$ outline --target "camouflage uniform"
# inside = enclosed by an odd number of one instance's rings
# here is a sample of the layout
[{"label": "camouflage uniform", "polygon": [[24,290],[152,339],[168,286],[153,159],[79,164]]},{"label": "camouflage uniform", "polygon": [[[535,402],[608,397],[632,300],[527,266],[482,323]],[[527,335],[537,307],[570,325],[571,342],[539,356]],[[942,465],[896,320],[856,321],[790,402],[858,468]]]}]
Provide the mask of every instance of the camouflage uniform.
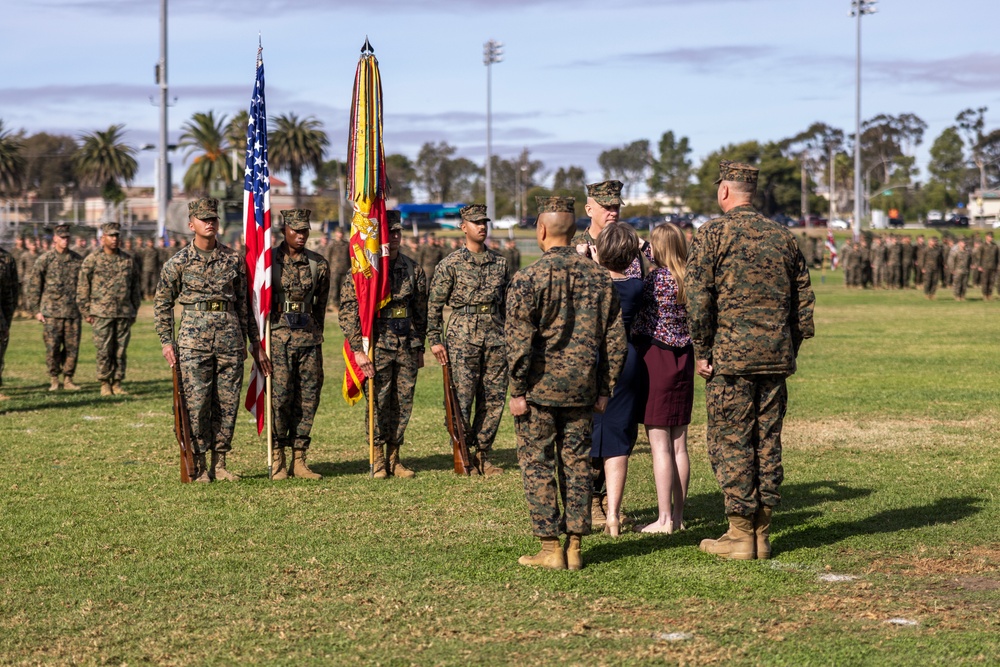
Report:
[{"label": "camouflage uniform", "polygon": [[914,260],[915,278],[914,282],[916,286],[922,285],[924,281],[923,268],[923,261],[927,247],[926,242],[921,238],[918,239],[914,248]]},{"label": "camouflage uniform", "polygon": [[342,289],[345,279],[350,272],[350,241],[346,236],[340,240],[335,239],[330,242],[327,249],[327,260],[330,272],[329,304],[339,309]]},{"label": "camouflage uniform", "polygon": [[888,258],[887,269],[888,267],[888,280],[889,286],[895,289],[903,287],[903,244],[897,239],[893,239],[887,250]]},{"label": "camouflage uniform", "polygon": [[147,245],[144,245],[135,252],[141,258],[141,282],[143,295],[147,298],[152,298],[155,293],[162,263],[160,260],[160,254],[150,241]]},{"label": "camouflage uniform", "polygon": [[[445,344],[463,420],[466,424],[467,446],[486,453],[490,452],[503,414],[507,385],[507,365],[504,337],[505,294],[507,285],[507,263],[500,255],[488,249],[477,255],[464,248],[446,257],[437,267],[429,292],[427,338],[430,345]],[[453,308],[446,335],[442,342],[443,310],[446,305]],[[485,206],[476,205],[472,213],[463,212],[463,217],[473,221],[479,213],[485,218]],[[472,415],[473,400],[477,404],[474,419]]]},{"label": "camouflage uniform", "polygon": [[508,275],[508,281],[512,279],[514,274],[521,268],[521,254],[515,243],[514,245],[505,246],[501,252],[501,254],[507,263]]},{"label": "camouflage uniform", "polygon": [[951,254],[952,258],[952,278],[953,296],[957,299],[964,299],[967,291],[968,281],[971,265],[971,253],[968,249],[957,244]]},{"label": "camouflage uniform", "polygon": [[[200,251],[193,243],[176,252],[163,266],[154,301],[155,327],[162,346],[174,343],[174,305],[182,304],[184,309],[176,339],[177,354],[183,391],[190,416],[193,445],[198,455],[210,451],[224,453],[230,450],[238,410],[243,377],[243,362],[246,356],[246,340],[255,345],[259,339],[256,320],[248,317],[248,293],[245,263],[234,250],[218,243],[211,252]],[[217,201],[201,199],[189,204],[189,214],[197,216],[215,214]]]},{"label": "camouflage uniform", "polygon": [[915,283],[914,276],[916,268],[915,260],[916,248],[912,243],[910,237],[906,237],[901,246],[901,251],[902,273],[900,282],[902,288],[909,288],[912,283]]},{"label": "camouflage uniform", "polygon": [[[685,284],[688,296],[688,320],[697,359],[710,362],[714,374],[706,383],[707,435],[710,462],[724,494],[727,516],[753,517],[760,506],[773,507],[779,503],[783,471],[781,460],[781,429],[787,401],[785,378],[796,371],[796,356],[803,340],[814,335],[813,317],[814,299],[808,268],[791,232],[763,216],[750,206],[739,206],[702,226],[690,249]],[[725,181],[756,181],[757,170],[737,163],[724,163],[721,170]]]},{"label": "camouflage uniform", "polygon": [[20,309],[29,317],[33,316],[38,311],[33,311],[32,301],[30,295],[31,283],[34,272],[34,266],[40,256],[35,248],[25,248],[17,258],[17,266],[20,285]]},{"label": "camouflage uniform", "polygon": [[442,248],[433,243],[427,243],[419,247],[417,259],[428,281],[432,281],[434,275],[439,264],[444,258],[444,254]]},{"label": "camouflage uniform", "polygon": [[[275,448],[291,447],[297,450],[307,450],[311,442],[311,430],[324,381],[322,349],[326,307],[330,289],[330,271],[328,262],[319,254],[307,249],[293,259],[283,241],[272,253],[272,301],[270,317],[271,324],[272,408]],[[300,219],[283,212],[286,225],[299,230]],[[309,215],[304,215],[307,230]]]},{"label": "camouflage uniform", "polygon": [[987,301],[992,297],[993,289],[996,283],[997,270],[1000,263],[1000,249],[994,241],[987,241],[983,243],[981,261],[982,276],[980,281],[983,296]]},{"label": "camouflage uniform", "polygon": [[[625,361],[626,341],[617,294],[608,272],[577,252],[571,245],[550,248],[538,261],[518,272],[508,288],[506,334],[511,397],[524,397],[528,404],[528,414],[515,418],[518,459],[535,537],[556,538],[561,533],[586,536],[591,530],[592,477],[590,457],[593,408],[599,397],[608,397]],[[573,211],[572,198],[539,198],[539,213]]]},{"label": "camouflage uniform", "polygon": [[17,307],[19,292],[18,272],[15,257],[0,247],[0,387],[2,387],[2,380],[5,355],[9,340],[10,325]]},{"label": "camouflage uniform", "polygon": [[[417,263],[400,252],[389,267],[391,300],[380,312],[374,323],[372,349],[368,352],[375,369],[375,429],[374,440],[377,451],[385,446],[396,451],[402,446],[406,427],[410,418],[418,366],[418,353],[423,353],[427,326],[427,304],[428,286],[424,273]],[[352,275],[348,275],[343,287],[339,321],[352,352],[363,352],[361,329],[355,285]],[[368,385],[365,381],[363,388],[367,397]],[[368,423],[366,415],[365,422],[367,435]]]},{"label": "camouflage uniform", "polygon": [[[102,382],[120,383],[125,378],[127,363],[127,347],[130,339],[131,327],[137,316],[142,299],[139,267],[133,257],[120,250],[110,254],[104,251],[91,254],[83,260],[76,293],[78,307],[84,317],[93,317],[92,328],[97,357],[97,379]],[[106,223],[104,227],[104,234],[119,234],[118,223]]]},{"label": "camouflage uniform", "polygon": [[[61,373],[68,378],[72,378],[75,372],[80,342],[81,320],[76,298],[78,275],[83,259],[78,253],[68,249],[63,253],[53,250],[46,252],[35,262],[28,299],[32,312],[41,313],[45,318],[43,336],[46,347],[46,362],[49,376],[54,379]],[[58,226],[56,233],[69,235],[64,226]]]},{"label": "camouflage uniform", "polygon": [[938,287],[938,283],[944,284],[944,261],[943,248],[939,245],[934,245],[933,247],[928,244],[923,250],[922,255],[922,261],[920,266],[923,282],[924,294],[930,297],[934,295]]}]

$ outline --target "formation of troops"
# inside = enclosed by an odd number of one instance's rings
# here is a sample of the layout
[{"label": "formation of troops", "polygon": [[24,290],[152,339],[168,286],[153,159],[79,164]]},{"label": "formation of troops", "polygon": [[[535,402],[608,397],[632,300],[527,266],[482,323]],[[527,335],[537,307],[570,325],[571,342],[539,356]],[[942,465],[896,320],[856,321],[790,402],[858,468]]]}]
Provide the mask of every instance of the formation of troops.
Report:
[{"label": "formation of troops", "polygon": [[[266,353],[256,319],[249,314],[246,258],[219,240],[219,201],[207,197],[188,203],[191,242],[166,250],[151,242],[120,248],[120,229],[114,222],[103,225],[99,245],[85,256],[71,248],[68,226],[56,227],[51,249],[33,259],[27,288],[19,295],[17,275],[28,249],[0,254],[0,345],[5,346],[18,301],[43,324],[51,389],[80,389],[74,382],[82,319],[92,326],[102,395],[124,394],[128,341],[142,298],[152,296],[156,330],[166,362],[177,369],[191,427],[196,482],[235,481],[239,477],[227,469],[247,355],[272,379],[272,479],[320,479],[306,462],[324,377],[322,352],[327,312],[334,309],[349,348],[364,376],[374,378],[375,478],[414,476],[401,457],[419,369],[424,366],[426,344],[439,363],[450,365],[475,475],[503,475],[491,456],[505,401],[514,417],[519,467],[533,530],[542,550],[519,559],[523,565],[576,570],[583,566],[581,539],[591,532],[595,476],[590,456],[593,413],[604,411],[625,361],[627,342],[617,294],[608,271],[596,263],[596,233],[618,220],[622,183],[608,181],[589,185],[586,210],[596,224],[578,235],[573,197],[537,198],[536,240],[543,256],[524,269],[515,243],[500,247],[489,240],[486,206],[474,204],[461,209],[462,241],[448,251],[440,240],[429,236],[405,249],[399,211],[388,211],[390,300],[378,313],[370,348],[363,345],[348,242],[340,231],[317,252],[308,249],[310,210],[283,210],[272,255],[271,347]],[[720,539],[703,541],[702,550],[730,559],[769,558],[769,526],[782,480],[780,432],[787,399],[785,384],[803,340],[812,336],[813,299],[807,264],[791,232],[759,215],[750,205],[757,183],[755,167],[723,161],[718,184],[723,216],[706,224],[693,241],[685,286],[690,296],[690,325],[697,354],[697,370],[707,381],[709,455],[724,495],[730,529]],[[626,273],[640,277],[656,265],[644,247]]]}]

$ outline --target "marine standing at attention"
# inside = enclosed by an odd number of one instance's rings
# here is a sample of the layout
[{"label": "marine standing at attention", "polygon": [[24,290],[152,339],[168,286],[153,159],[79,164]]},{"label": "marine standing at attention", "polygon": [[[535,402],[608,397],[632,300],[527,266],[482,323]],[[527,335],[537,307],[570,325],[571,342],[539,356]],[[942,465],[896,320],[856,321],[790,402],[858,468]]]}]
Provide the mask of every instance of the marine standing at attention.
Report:
[{"label": "marine standing at attention", "polygon": [[[3,385],[2,378],[6,351],[9,341],[10,325],[13,319],[18,303],[20,290],[18,281],[17,262],[13,255],[0,247],[0,389]],[[0,393],[0,400],[7,400],[6,396]]]},{"label": "marine standing at attention", "polygon": [[[331,284],[329,264],[321,255],[306,248],[310,232],[310,209],[281,210],[283,225],[283,242],[272,250],[272,301],[270,313],[271,337],[273,448],[271,479],[279,480],[291,477],[316,480],[323,478],[308,467],[306,457],[311,441],[311,431],[324,380],[322,348],[326,309]],[[286,467],[286,450],[290,446],[293,456],[291,468]]]},{"label": "marine standing at attention", "polygon": [[[489,460],[494,440],[502,417],[507,387],[507,364],[504,337],[505,302],[508,271],[506,260],[494,251],[485,247],[489,219],[484,205],[474,204],[461,209],[461,229],[465,236],[465,247],[443,259],[436,268],[429,292],[427,337],[433,354],[441,365],[451,364],[452,376],[466,429],[467,447],[475,451],[474,470],[483,475],[499,475],[504,471]],[[452,309],[446,335],[442,336],[443,310],[446,305]],[[476,405],[474,418],[472,412],[473,401]]]},{"label": "marine standing at attention", "polygon": [[[519,558],[520,565],[577,570],[582,569],[581,539],[591,531],[592,480],[590,458],[593,411],[603,412],[625,361],[626,341],[618,297],[609,272],[568,245],[575,229],[574,199],[566,197],[539,197],[536,238],[543,255],[538,261],[518,272],[508,288],[505,330],[510,378],[510,410],[515,420],[517,452],[534,535],[541,540],[541,552]],[[559,535],[567,534],[565,550],[560,546]]]},{"label": "marine standing at attention", "polygon": [[[256,320],[248,315],[248,293],[245,263],[236,252],[218,241],[218,199],[202,198],[188,203],[189,228],[194,234],[194,241],[178,250],[163,266],[154,301],[155,327],[161,343],[163,356],[171,367],[179,363],[182,388],[190,418],[197,482],[234,481],[240,478],[226,469],[226,456],[230,450],[239,404],[247,342],[251,345],[254,358],[265,373],[270,374],[270,361],[261,353]],[[180,325],[174,341],[174,304],[183,305]],[[211,467],[206,462],[207,452],[211,452]]]},{"label": "marine standing at attention", "polygon": [[796,371],[796,358],[802,341],[814,335],[813,312],[815,299],[806,262],[791,231],[759,214],[752,205],[759,172],[752,166],[728,161],[721,163],[717,198],[724,215],[702,225],[690,249],[685,280],[690,334],[695,348],[696,372],[706,380],[708,455],[723,494],[730,528],[719,540],[702,540],[701,551],[732,559],[770,558],[771,550],[769,539],[772,510],[780,501],[779,488],[783,480],[781,432],[787,401],[786,378]]}]

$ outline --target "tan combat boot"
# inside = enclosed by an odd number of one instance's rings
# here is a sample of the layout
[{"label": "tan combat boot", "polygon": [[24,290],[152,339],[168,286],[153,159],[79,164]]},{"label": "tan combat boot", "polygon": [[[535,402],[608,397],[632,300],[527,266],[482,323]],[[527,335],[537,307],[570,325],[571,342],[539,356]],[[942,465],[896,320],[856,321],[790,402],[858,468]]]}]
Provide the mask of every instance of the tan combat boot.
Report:
[{"label": "tan combat boot", "polygon": [[112,384],[113,395],[120,395],[124,396],[129,395],[122,387],[121,381],[117,381]]},{"label": "tan combat boot", "polygon": [[488,476],[501,475],[506,471],[490,462],[488,456],[488,452],[484,450],[478,450],[475,456],[474,465],[481,475]]},{"label": "tan combat boot", "polygon": [[53,376],[51,379],[50,386],[48,391],[56,391],[60,389],[60,384],[57,376]]},{"label": "tan combat boot", "polygon": [[730,524],[728,531],[717,540],[706,539],[701,541],[700,548],[703,552],[717,555],[724,558],[739,560],[752,560],[756,558],[756,545],[753,522],[752,518],[734,514],[728,516]]},{"label": "tan combat boot", "polygon": [[595,495],[592,498],[591,512],[592,510],[592,530],[596,532],[603,531],[606,524],[607,518],[605,511],[603,507],[602,497]]},{"label": "tan combat boot", "polygon": [[387,446],[388,454],[388,472],[393,476],[401,478],[411,478],[415,476],[415,472],[405,467],[399,460],[399,446]]},{"label": "tan combat boot", "polygon": [[240,476],[229,472],[226,468],[226,452],[220,452],[212,451],[211,456],[211,470],[210,475],[214,480],[229,481],[240,481]]},{"label": "tan combat boot", "polygon": [[286,459],[285,448],[281,447],[277,447],[272,450],[271,477],[272,480],[283,480],[288,478],[288,472],[286,468]]},{"label": "tan combat boot", "polygon": [[377,446],[374,451],[373,468],[373,478],[378,479],[383,479],[387,478],[388,474],[382,446]]},{"label": "tan combat boot", "polygon": [[111,383],[107,381],[102,381],[101,384],[100,395],[103,397],[112,396],[113,392]]},{"label": "tan combat boot", "polygon": [[561,570],[566,569],[566,556],[559,542],[558,536],[549,538],[540,538],[541,542],[541,549],[536,555],[524,555],[519,558],[518,563],[525,566]]},{"label": "tan combat boot", "polygon": [[318,480],[322,479],[322,475],[314,472],[309,468],[306,462],[306,450],[302,449],[293,449],[293,458],[291,474],[296,478],[314,480]]},{"label": "tan combat boot", "polygon": [[582,539],[581,535],[572,534],[568,534],[565,547],[565,556],[567,568],[572,571],[582,570],[583,562],[581,548],[581,543]]},{"label": "tan combat boot", "polygon": [[205,453],[200,453],[195,456],[195,476],[192,481],[199,483],[208,483],[212,482],[206,462],[206,458]]},{"label": "tan combat boot", "polygon": [[74,391],[78,391],[82,388],[75,384],[71,376],[64,376],[63,387],[66,390]]},{"label": "tan combat boot", "polygon": [[757,559],[770,559],[771,555],[771,546],[769,538],[772,514],[772,507],[760,506],[754,517],[754,528],[756,547],[756,555]]}]

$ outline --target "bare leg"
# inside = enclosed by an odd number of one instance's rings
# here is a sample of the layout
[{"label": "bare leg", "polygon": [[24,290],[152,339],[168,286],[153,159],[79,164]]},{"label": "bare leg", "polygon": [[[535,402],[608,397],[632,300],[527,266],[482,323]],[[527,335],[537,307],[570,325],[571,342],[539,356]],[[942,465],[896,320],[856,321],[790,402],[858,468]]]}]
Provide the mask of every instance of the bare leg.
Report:
[{"label": "bare leg", "polygon": [[606,478],[607,498],[608,507],[607,511],[606,532],[613,536],[618,536],[620,532],[620,515],[623,493],[626,480],[628,464],[628,456],[604,457],[604,469]]},{"label": "bare leg", "polygon": [[673,468],[674,476],[672,503],[672,521],[674,528],[680,530],[683,526],[683,512],[686,501],[689,483],[690,469],[689,459],[686,447],[687,425],[670,427],[670,437],[674,464]]},{"label": "bare leg", "polygon": [[675,472],[674,468],[673,451],[671,447],[670,432],[668,428],[646,426],[646,430],[652,453],[654,479],[657,493],[658,515],[657,521],[647,525],[640,530],[645,533],[672,533],[674,529],[671,512],[671,498],[673,489]]}]

